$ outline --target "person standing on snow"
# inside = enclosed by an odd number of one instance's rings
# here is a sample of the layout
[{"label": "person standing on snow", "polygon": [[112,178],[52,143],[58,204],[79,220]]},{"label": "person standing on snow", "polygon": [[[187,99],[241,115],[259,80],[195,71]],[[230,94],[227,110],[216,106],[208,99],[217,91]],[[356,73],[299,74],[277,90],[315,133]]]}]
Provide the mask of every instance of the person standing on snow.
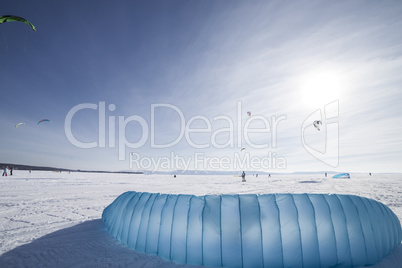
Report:
[{"label": "person standing on snow", "polygon": [[246,182],[245,175],[245,173],[244,170],[241,176],[242,176],[242,182]]},{"label": "person standing on snow", "polygon": [[8,169],[8,165],[6,168],[5,166],[2,176],[7,176]]}]

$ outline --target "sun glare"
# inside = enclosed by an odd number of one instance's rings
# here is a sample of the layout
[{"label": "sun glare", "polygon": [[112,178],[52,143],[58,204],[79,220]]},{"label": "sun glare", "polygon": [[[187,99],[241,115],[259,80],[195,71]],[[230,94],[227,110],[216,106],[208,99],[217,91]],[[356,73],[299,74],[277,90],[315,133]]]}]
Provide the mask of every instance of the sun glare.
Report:
[{"label": "sun glare", "polygon": [[302,98],[304,104],[309,107],[316,107],[318,108],[332,101],[339,99],[342,86],[341,79],[340,75],[330,72],[316,72],[304,76],[302,80],[301,86],[301,90]]}]

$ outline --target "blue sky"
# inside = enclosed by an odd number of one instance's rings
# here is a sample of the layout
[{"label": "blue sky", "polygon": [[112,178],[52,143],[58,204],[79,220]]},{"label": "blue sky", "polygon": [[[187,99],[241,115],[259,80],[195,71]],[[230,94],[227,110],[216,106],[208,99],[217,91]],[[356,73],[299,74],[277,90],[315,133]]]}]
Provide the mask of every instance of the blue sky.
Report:
[{"label": "blue sky", "polygon": [[[0,107],[0,162],[50,166],[78,169],[130,170],[130,152],[137,156],[133,169],[143,169],[149,159],[164,161],[173,157],[190,162],[190,169],[235,169],[234,161],[272,161],[269,165],[236,168],[281,172],[306,171],[402,172],[402,115],[400,105],[402,98],[402,17],[402,3],[398,1],[116,1],[30,1],[6,0],[1,3],[1,15],[17,15],[27,19],[36,26],[36,33],[26,24],[14,22],[0,24],[0,75],[2,103]],[[87,144],[97,142],[93,148],[79,148],[66,133],[72,133],[74,140]],[[218,165],[196,162],[196,155],[206,161],[224,161]],[[179,169],[183,167],[167,163],[157,169]],[[311,123],[320,119],[323,124],[319,132]],[[260,128],[261,132],[244,134],[245,128],[254,129]],[[69,112],[72,117],[70,130],[66,130],[66,124]],[[53,123],[36,123],[46,117]],[[333,118],[324,117],[325,106]],[[73,114],[74,107],[97,107],[79,109]],[[194,131],[187,133],[183,125]],[[18,122],[27,123],[15,128]],[[105,112],[100,116],[103,104]]]}]

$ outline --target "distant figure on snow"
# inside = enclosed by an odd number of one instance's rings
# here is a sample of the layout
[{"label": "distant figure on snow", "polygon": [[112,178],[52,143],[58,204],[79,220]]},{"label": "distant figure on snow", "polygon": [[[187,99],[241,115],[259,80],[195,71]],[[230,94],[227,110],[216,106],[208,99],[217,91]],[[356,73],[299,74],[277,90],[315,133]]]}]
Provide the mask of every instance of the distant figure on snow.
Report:
[{"label": "distant figure on snow", "polygon": [[325,173],[325,177],[327,177],[327,173]]},{"label": "distant figure on snow", "polygon": [[176,178],[176,175],[174,175],[174,178]]},{"label": "distant figure on snow", "polygon": [[271,177],[271,174],[269,174],[268,177]]},{"label": "distant figure on snow", "polygon": [[244,170],[241,176],[242,176],[242,182],[246,182],[245,175],[246,177]]},{"label": "distant figure on snow", "polygon": [[10,176],[14,175],[13,174],[13,167],[11,167],[10,170]]},{"label": "distant figure on snow", "polygon": [[368,174],[371,176],[371,173]]},{"label": "distant figure on snow", "polygon": [[5,166],[2,176],[7,176],[8,169],[8,165],[6,168]]}]

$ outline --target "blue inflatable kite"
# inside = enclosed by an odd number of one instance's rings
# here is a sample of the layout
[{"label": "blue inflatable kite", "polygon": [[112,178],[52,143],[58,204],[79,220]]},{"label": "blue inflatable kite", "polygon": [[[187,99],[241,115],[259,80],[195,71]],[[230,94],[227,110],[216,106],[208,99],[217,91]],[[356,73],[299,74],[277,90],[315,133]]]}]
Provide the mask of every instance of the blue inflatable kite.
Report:
[{"label": "blue inflatable kite", "polygon": [[348,173],[340,173],[342,174],[337,174],[332,177],[333,178],[348,178],[349,179],[350,178],[350,174]]},{"label": "blue inflatable kite", "polygon": [[401,225],[396,215],[386,206],[374,200],[351,195],[319,194],[209,195],[204,196],[184,195],[173,195],[152,193],[126,192],[121,195],[103,211],[102,219],[109,231],[114,237],[135,250],[152,254],[180,263],[212,266],[243,267],[356,267],[375,264],[380,261],[401,243],[402,237]]}]

